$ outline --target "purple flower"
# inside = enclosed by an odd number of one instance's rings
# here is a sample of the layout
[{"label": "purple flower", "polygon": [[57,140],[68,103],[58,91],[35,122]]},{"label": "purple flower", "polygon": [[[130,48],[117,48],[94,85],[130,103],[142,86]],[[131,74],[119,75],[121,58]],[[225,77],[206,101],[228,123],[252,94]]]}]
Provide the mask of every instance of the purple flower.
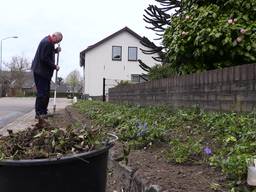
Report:
[{"label": "purple flower", "polygon": [[212,155],[212,151],[211,148],[207,147],[203,147],[205,148],[203,150],[206,155]]},{"label": "purple flower", "polygon": [[143,124],[140,122],[138,122],[137,125],[138,131],[137,132],[137,136],[141,137],[145,135],[148,131],[148,126],[146,122]]}]

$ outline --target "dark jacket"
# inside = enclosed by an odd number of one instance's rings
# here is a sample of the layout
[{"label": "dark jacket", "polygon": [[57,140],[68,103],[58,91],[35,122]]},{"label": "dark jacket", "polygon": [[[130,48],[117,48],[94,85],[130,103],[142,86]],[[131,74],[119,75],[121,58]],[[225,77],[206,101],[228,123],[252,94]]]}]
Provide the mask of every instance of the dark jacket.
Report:
[{"label": "dark jacket", "polygon": [[49,36],[43,38],[39,44],[34,58],[32,64],[31,68],[33,72],[49,80],[51,80],[55,67],[56,69],[55,60],[55,50],[54,43],[51,42]]}]

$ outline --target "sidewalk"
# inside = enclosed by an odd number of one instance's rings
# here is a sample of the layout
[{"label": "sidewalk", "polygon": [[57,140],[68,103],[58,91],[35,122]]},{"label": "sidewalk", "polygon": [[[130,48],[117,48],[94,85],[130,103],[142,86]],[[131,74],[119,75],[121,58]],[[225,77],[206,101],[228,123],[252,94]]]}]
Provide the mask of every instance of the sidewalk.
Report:
[{"label": "sidewalk", "polygon": [[[0,129],[0,135],[6,136],[7,134],[8,136],[8,131],[6,130],[13,130],[13,132],[15,132],[23,130],[30,127],[38,122],[39,121],[35,120],[35,115],[34,108],[33,110],[22,116],[17,118],[16,120],[10,123],[4,127]],[[71,99],[61,98],[57,98],[56,103],[56,111],[62,110],[63,109],[67,106],[72,104],[72,100]],[[51,97],[49,104],[48,109],[51,114],[53,111],[53,100]]]}]

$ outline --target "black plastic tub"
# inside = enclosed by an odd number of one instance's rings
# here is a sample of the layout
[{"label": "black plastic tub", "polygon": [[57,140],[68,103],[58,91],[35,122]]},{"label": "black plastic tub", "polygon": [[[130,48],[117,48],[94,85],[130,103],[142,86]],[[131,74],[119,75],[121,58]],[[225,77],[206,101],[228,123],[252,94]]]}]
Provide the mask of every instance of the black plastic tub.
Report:
[{"label": "black plastic tub", "polygon": [[107,165],[109,149],[114,145],[109,143],[109,145],[97,150],[65,157],[58,159],[49,159],[27,160],[4,160],[0,161],[0,191],[3,192],[104,192],[106,187]]}]

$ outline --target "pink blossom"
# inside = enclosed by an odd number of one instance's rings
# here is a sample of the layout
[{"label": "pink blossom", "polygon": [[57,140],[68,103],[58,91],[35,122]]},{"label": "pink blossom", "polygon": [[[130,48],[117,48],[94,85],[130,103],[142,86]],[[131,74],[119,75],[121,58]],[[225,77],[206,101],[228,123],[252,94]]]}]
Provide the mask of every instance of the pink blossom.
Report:
[{"label": "pink blossom", "polygon": [[243,34],[244,34],[248,31],[247,30],[242,28],[241,30],[240,28],[240,33]]},{"label": "pink blossom", "polygon": [[231,24],[233,24],[233,19],[228,19],[228,23]]},{"label": "pink blossom", "polygon": [[191,19],[190,18],[190,16],[188,15],[184,18],[187,20]]},{"label": "pink blossom", "polygon": [[188,32],[182,31],[181,35],[184,36],[188,35]]},{"label": "pink blossom", "polygon": [[230,24],[234,24],[239,20],[235,18],[235,19],[230,18],[229,20],[228,18],[228,23]]},{"label": "pink blossom", "polygon": [[236,40],[239,44],[243,39],[243,37],[240,36],[236,38]]}]

